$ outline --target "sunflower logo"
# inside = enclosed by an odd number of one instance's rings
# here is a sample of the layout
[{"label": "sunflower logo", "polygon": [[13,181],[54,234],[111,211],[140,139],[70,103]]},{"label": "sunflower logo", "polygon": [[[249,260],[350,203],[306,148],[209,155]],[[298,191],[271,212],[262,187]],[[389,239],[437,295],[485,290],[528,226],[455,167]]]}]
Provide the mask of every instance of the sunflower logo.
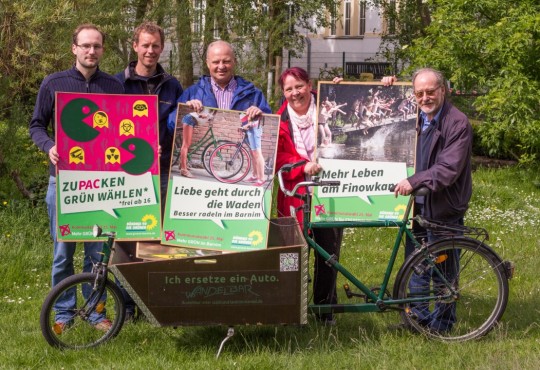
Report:
[{"label": "sunflower logo", "polygon": [[146,229],[149,230],[151,230],[157,226],[157,220],[155,216],[150,214],[146,214],[142,219],[142,221],[147,223]]},{"label": "sunflower logo", "polygon": [[[406,206],[403,204],[399,204],[401,205],[397,205],[394,209],[394,211],[399,212],[399,211],[403,211],[404,212],[406,210]],[[400,213],[398,217],[398,219],[402,218],[404,214],[404,213]]]},{"label": "sunflower logo", "polygon": [[252,246],[256,246],[263,242],[263,238],[262,234],[260,231],[256,230],[252,231],[248,234],[248,237],[252,238],[252,243],[251,241]]}]

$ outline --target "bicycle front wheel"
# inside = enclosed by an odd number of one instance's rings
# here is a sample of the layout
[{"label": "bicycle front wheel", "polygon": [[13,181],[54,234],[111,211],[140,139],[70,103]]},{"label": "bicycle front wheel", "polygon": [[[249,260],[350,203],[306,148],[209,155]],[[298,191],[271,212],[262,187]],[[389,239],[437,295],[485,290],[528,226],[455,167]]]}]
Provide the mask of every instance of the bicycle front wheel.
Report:
[{"label": "bicycle front wheel", "polygon": [[507,304],[509,291],[508,279],[503,262],[488,246],[473,239],[462,237],[440,239],[428,246],[426,250],[421,250],[412,255],[404,264],[397,275],[394,290],[394,297],[401,299],[410,299],[416,301],[402,305],[401,316],[406,326],[429,337],[446,341],[463,341],[482,337],[494,327],[503,315]]},{"label": "bicycle front wheel", "polygon": [[41,309],[40,322],[42,334],[48,343],[53,347],[75,349],[82,349],[96,346],[112,338],[118,334],[122,327],[125,315],[125,306],[122,293],[116,284],[107,279],[104,286],[95,273],[83,273],[68,277],[55,286],[47,296]]},{"label": "bicycle front wheel", "polygon": [[234,144],[233,142],[226,140],[218,140],[212,142],[205,147],[201,154],[203,166],[210,176],[212,173],[210,167],[210,158],[212,153],[217,147],[226,143]]},{"label": "bicycle front wheel", "polygon": [[219,181],[226,183],[236,183],[244,179],[249,172],[251,167],[251,159],[247,150],[241,145],[233,143],[228,143],[219,146],[213,151],[210,157],[210,167],[212,175]]}]

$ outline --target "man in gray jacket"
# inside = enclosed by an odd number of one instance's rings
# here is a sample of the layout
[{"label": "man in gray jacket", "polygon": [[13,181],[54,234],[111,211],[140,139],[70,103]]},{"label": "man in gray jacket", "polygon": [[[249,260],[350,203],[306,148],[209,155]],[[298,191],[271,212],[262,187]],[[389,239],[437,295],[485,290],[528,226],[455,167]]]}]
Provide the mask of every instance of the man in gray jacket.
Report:
[{"label": "man in gray jacket", "polygon": [[[421,187],[426,187],[431,191],[424,197],[416,197],[415,210],[425,217],[448,224],[463,225],[463,221],[472,193],[471,159],[473,132],[467,117],[446,99],[446,82],[441,72],[430,68],[424,68],[416,71],[413,75],[412,81],[417,104],[421,110],[417,126],[416,168],[415,174],[402,180],[396,185],[395,195],[407,195]],[[419,304],[412,308],[420,323],[431,330],[441,332],[451,330],[456,320],[455,303],[436,303],[432,312],[426,305]],[[454,266],[452,274],[444,277],[451,280],[457,279],[459,270],[459,250],[444,263]],[[431,285],[428,273],[422,276],[415,276],[411,283],[418,287]],[[414,251],[414,244],[409,239],[406,244],[406,257]],[[427,231],[428,242],[436,241],[436,236]],[[384,78],[382,83],[391,84],[396,78]],[[437,284],[438,277],[432,275],[433,286]],[[419,226],[415,224],[415,232],[419,231]]]}]

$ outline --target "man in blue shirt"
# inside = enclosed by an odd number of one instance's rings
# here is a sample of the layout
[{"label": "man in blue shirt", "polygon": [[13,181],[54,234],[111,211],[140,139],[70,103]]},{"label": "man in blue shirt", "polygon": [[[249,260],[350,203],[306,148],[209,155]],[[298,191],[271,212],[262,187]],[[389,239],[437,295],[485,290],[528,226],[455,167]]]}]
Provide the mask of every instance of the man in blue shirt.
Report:
[{"label": "man in blue shirt", "polygon": [[[43,151],[48,154],[50,161],[49,172],[50,176],[46,200],[50,225],[50,232],[54,243],[52,274],[52,285],[54,286],[64,279],[74,274],[73,258],[76,247],[76,242],[58,242],[57,237],[56,212],[56,176],[55,167],[60,159],[54,138],[55,125],[54,121],[55,97],[56,92],[123,94],[124,90],[122,85],[116,78],[99,70],[98,65],[103,55],[105,36],[97,27],[91,24],[85,24],[78,26],[73,35],[71,50],[75,57],[75,64],[71,69],[49,75],[43,81],[40,87],[29,129],[30,135],[35,144]],[[75,307],[75,294],[67,294],[58,300],[55,307],[56,317],[55,331],[63,331],[64,327],[69,325],[70,309]],[[84,242],[85,255],[83,268],[83,272],[90,272],[94,263],[99,261],[102,248],[102,242]],[[90,317],[90,322],[99,330],[108,331],[111,327],[112,323],[101,314],[93,313]],[[49,125],[53,131],[49,136]]]},{"label": "man in blue shirt", "polygon": [[[408,195],[418,188],[426,187],[431,191],[427,196],[415,198],[415,211],[428,218],[448,224],[463,225],[464,217],[472,192],[472,177],[471,162],[473,131],[467,117],[449,102],[446,96],[447,91],[445,79],[441,72],[430,68],[421,68],[414,73],[412,79],[416,101],[421,111],[417,127],[416,164],[414,174],[397,183],[394,194]],[[435,332],[443,332],[451,330],[456,320],[456,312],[455,303],[437,302],[431,311],[426,303],[412,306],[415,315],[420,323]],[[426,290],[432,280],[435,287],[441,279],[437,276],[430,276],[426,273],[421,276],[416,274],[411,281],[410,289]],[[446,280],[457,282],[459,275],[459,252],[458,250],[445,261],[447,267]],[[406,240],[406,256],[414,251],[413,242]],[[428,230],[427,234],[429,243],[434,241],[438,238]],[[384,77],[383,84],[392,84],[395,78]],[[426,232],[416,223],[413,228],[415,232]]]}]

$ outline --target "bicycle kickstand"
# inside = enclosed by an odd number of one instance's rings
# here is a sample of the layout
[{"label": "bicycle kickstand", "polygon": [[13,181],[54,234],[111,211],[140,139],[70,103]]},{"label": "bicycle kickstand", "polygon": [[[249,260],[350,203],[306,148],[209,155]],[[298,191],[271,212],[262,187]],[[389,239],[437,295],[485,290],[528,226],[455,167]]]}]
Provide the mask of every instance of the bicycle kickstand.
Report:
[{"label": "bicycle kickstand", "polygon": [[222,341],[219,347],[218,351],[216,355],[216,359],[219,358],[221,352],[225,343],[226,342],[235,334],[234,327],[232,327],[232,326],[228,328],[227,335]]}]

